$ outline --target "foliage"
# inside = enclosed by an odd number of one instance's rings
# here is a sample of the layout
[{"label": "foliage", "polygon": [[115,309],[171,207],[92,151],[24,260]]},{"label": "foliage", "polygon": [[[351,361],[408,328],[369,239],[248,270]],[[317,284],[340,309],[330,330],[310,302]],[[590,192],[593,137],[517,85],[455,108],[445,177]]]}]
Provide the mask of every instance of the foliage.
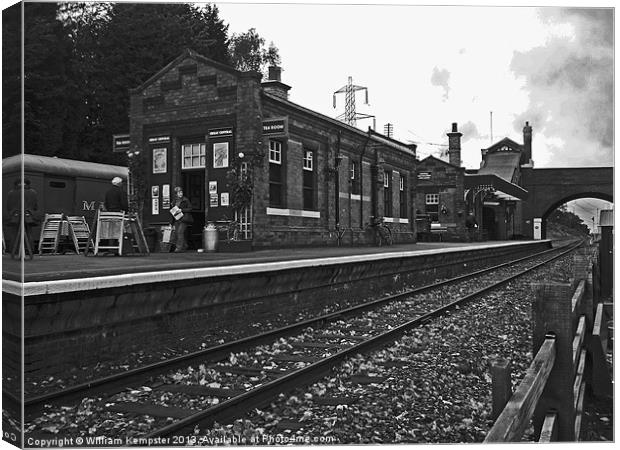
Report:
[{"label": "foliage", "polygon": [[[111,153],[111,135],[129,131],[129,89],[137,87],[188,48],[222,63],[230,64],[228,52],[228,28],[219,17],[218,8],[214,5],[81,2],[77,3],[25,3],[24,83],[26,140],[25,152],[117,164],[127,164],[125,155]],[[3,129],[5,157],[20,152],[21,117],[20,106],[20,11],[19,6],[4,16],[6,43],[12,43],[4,48],[3,83]]]},{"label": "foliage", "polygon": [[590,231],[588,227],[579,216],[569,211],[564,208],[560,207],[551,213],[547,219],[548,223],[555,223],[573,229],[581,234],[588,235]]},{"label": "foliage", "polygon": [[279,52],[272,41],[268,49],[264,49],[265,41],[253,27],[246,32],[238,34],[235,33],[230,40],[229,49],[233,66],[239,70],[244,71],[254,71],[262,73],[268,65],[280,65],[280,59]]},{"label": "foliage", "polygon": [[3,158],[20,153],[21,143],[21,95],[20,90],[21,78],[20,61],[22,56],[20,51],[22,31],[20,26],[21,14],[20,3],[3,11],[2,19],[3,23],[2,70],[2,98],[3,102],[2,115],[2,122],[3,128],[2,137],[3,147],[2,145]]},{"label": "foliage", "polygon": [[239,212],[250,206],[252,200],[253,186],[251,172],[248,165],[247,170],[241,170],[240,164],[233,164],[227,174],[227,181],[231,191],[230,205],[234,211]]}]

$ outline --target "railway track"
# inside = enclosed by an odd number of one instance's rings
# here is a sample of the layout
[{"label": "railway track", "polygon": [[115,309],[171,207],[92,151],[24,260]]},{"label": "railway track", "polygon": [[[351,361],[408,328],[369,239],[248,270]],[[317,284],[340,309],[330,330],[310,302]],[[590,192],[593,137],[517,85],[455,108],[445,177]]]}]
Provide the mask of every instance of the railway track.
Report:
[{"label": "railway track", "polygon": [[[353,355],[370,351],[396,339],[404,333],[501,286],[520,276],[568,253],[579,245],[573,245],[566,248],[554,249],[433,284],[391,295],[374,301],[251,337],[80,385],[62,391],[26,399],[25,407],[28,424],[33,431],[42,425],[37,414],[59,409],[70,412],[72,402],[80,401],[80,407],[84,407],[85,398],[91,406],[97,397],[101,398],[97,413],[145,417],[149,426],[140,430],[124,430],[130,435],[138,435],[147,440],[175,435],[190,435],[197,425],[204,427],[240,416],[246,412],[267,403],[281,392],[313,382],[328,374],[333,367]],[[441,295],[433,294],[441,288]]]}]

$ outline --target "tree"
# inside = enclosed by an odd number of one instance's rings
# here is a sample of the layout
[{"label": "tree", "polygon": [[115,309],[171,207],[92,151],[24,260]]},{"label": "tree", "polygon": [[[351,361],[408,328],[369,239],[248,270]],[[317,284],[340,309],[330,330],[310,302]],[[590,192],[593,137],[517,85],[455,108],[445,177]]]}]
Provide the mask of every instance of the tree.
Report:
[{"label": "tree", "polygon": [[272,41],[268,49],[264,48],[265,42],[264,38],[260,37],[254,28],[250,28],[247,32],[238,34],[235,33],[230,40],[229,48],[232,64],[237,70],[246,71],[255,71],[263,74],[267,65],[280,65],[280,59],[279,52]]},{"label": "tree", "polygon": [[567,210],[565,206],[558,208],[549,215],[548,219],[547,219],[549,223],[555,223],[574,230],[581,234],[585,235],[589,234],[589,229],[588,227],[579,216]]},{"label": "tree", "polygon": [[21,46],[22,29],[21,24],[21,4],[16,4],[3,11],[2,16],[3,25],[2,34],[3,43],[2,48],[2,85],[3,89],[2,96],[2,148],[3,158],[20,153],[21,147],[21,61],[22,57]]}]

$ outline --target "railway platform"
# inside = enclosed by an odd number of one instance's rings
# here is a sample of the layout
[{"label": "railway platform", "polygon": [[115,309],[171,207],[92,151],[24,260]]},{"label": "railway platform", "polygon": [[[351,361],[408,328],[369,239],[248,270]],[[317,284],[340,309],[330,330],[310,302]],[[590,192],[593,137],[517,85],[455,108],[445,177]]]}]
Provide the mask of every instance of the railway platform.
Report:
[{"label": "railway platform", "polygon": [[56,255],[35,255],[34,260],[26,260],[23,266],[23,280],[21,261],[14,259],[7,253],[2,257],[3,272],[3,280],[30,282],[39,282],[151,273],[155,282],[157,277],[156,273],[203,268],[219,268],[222,273],[226,272],[225,267],[244,266],[249,270],[265,264],[280,263],[284,268],[294,260],[297,267],[301,265],[313,266],[328,263],[341,263],[381,259],[388,257],[406,256],[411,257],[440,252],[450,252],[466,250],[478,250],[518,245],[528,241],[493,241],[489,242],[455,243],[442,242],[430,243],[402,244],[389,246],[339,247],[321,247],[286,249],[271,249],[240,253],[199,253],[195,251],[183,253],[153,253],[149,255],[105,256],[88,256],[72,254]]},{"label": "railway platform", "polygon": [[3,257],[3,326],[5,335],[16,343],[24,336],[25,364],[29,378],[42,374],[55,376],[73,367],[126,358],[133,351],[144,351],[152,345],[163,348],[166,342],[178,343],[193,335],[202,340],[224,338],[231,329],[250,334],[277,324],[294,323],[301,315],[312,316],[339,305],[357,304],[400,290],[405,286],[424,285],[433,281],[542,251],[552,246],[551,241],[511,241],[476,243],[431,243],[377,247],[357,247],[262,250],[246,253],[155,253],[148,256],[123,256],[43,255],[24,262],[24,282],[20,282],[21,263],[7,255]]}]

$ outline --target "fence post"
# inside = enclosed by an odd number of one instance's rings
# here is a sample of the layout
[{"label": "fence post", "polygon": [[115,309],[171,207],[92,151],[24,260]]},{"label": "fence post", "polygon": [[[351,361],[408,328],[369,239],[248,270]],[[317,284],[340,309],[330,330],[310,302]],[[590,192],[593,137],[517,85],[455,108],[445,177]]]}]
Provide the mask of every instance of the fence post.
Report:
[{"label": "fence post", "polygon": [[510,360],[502,358],[498,358],[490,360],[490,369],[492,381],[492,419],[495,421],[499,416],[510,399],[512,395],[511,372],[511,365]]},{"label": "fence post", "polygon": [[533,340],[533,354],[537,353],[547,333],[553,333],[556,338],[556,356],[554,365],[542,395],[534,412],[533,421],[536,432],[539,436],[547,412],[551,409],[558,411],[558,417],[557,424],[559,441],[574,441],[575,410],[573,389],[574,373],[574,367],[572,351],[572,343],[574,335],[572,315],[572,292],[570,284],[551,283],[553,284],[534,284],[535,294],[532,307],[532,314],[534,323]]}]

